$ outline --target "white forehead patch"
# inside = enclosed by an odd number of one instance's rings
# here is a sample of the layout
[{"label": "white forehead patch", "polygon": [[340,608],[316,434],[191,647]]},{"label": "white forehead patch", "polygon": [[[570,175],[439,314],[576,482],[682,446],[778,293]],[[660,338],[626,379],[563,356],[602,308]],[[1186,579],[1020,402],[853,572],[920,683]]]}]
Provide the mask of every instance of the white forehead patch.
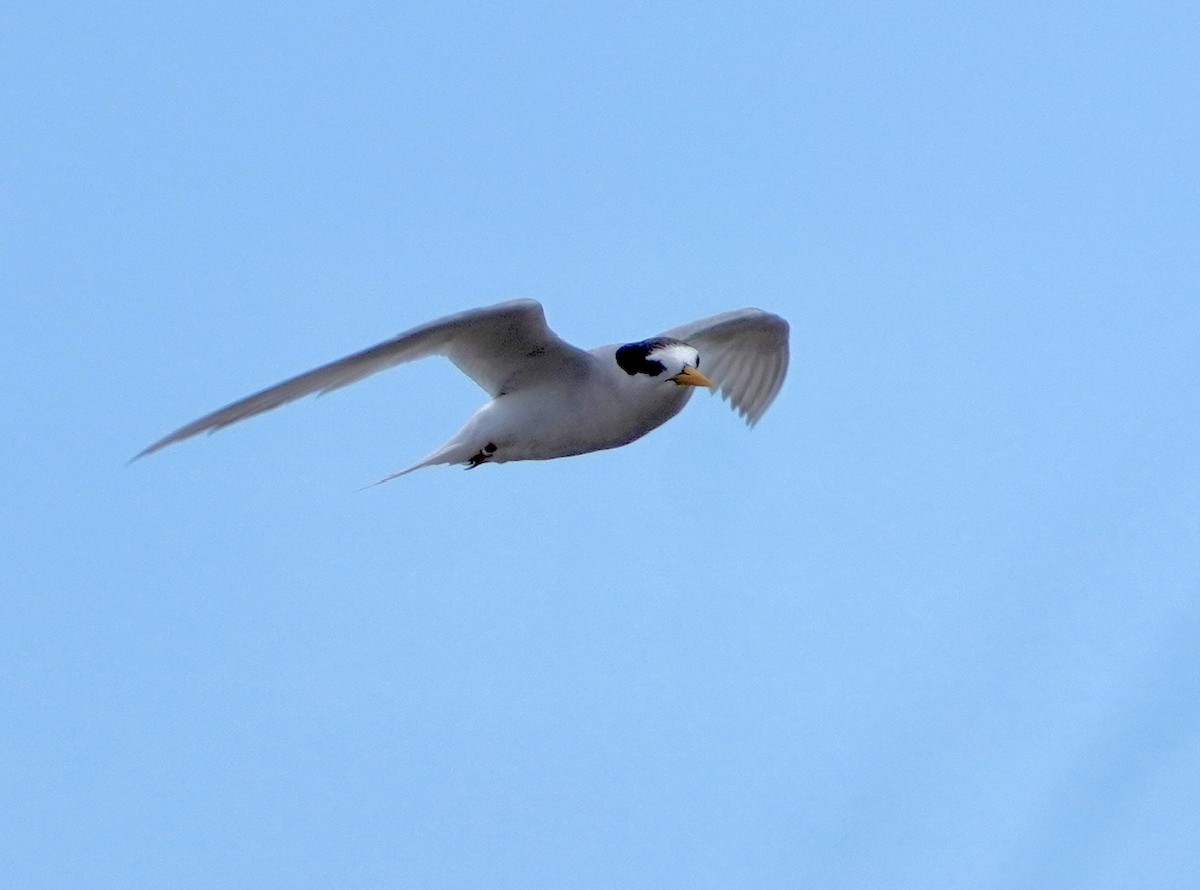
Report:
[{"label": "white forehead patch", "polygon": [[682,343],[673,343],[657,348],[647,354],[647,360],[660,362],[672,373],[677,372],[687,365],[698,367],[699,355],[695,348]]}]

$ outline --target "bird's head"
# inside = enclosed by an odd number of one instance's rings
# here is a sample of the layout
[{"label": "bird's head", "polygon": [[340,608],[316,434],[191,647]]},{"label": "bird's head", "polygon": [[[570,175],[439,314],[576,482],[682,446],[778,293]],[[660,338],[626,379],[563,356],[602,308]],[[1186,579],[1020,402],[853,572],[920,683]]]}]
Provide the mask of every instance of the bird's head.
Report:
[{"label": "bird's head", "polygon": [[649,379],[672,383],[679,386],[698,386],[713,387],[713,383],[699,371],[700,358],[697,350],[683,341],[670,338],[656,338],[627,344],[618,348],[615,356],[617,364],[630,376],[643,375]]}]

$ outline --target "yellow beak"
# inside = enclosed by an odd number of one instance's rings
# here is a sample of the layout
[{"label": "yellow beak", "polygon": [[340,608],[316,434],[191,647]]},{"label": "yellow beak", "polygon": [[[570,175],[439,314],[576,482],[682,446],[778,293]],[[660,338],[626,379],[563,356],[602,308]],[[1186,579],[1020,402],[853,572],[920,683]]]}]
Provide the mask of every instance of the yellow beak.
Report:
[{"label": "yellow beak", "polygon": [[687,364],[680,373],[671,378],[675,382],[679,385],[698,386],[703,386],[712,389],[714,385],[711,380],[694,367]]}]

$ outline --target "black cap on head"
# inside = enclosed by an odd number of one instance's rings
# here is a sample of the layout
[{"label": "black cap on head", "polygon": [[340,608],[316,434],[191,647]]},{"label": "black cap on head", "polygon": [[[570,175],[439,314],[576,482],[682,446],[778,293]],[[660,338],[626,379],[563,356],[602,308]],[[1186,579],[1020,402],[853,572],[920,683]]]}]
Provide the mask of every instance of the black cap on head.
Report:
[{"label": "black cap on head", "polygon": [[641,373],[653,377],[663,373],[665,366],[662,362],[648,358],[651,352],[682,342],[671,338],[655,338],[648,340],[626,344],[618,348],[616,352],[616,360],[618,364],[627,374],[632,375]]}]

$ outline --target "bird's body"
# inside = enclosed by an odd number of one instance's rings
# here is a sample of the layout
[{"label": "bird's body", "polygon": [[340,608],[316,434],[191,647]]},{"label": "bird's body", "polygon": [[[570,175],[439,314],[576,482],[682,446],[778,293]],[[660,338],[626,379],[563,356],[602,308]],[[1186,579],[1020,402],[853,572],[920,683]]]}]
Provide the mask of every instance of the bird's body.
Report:
[{"label": "bird's body", "polygon": [[[585,373],[565,374],[553,380],[533,382],[505,393],[482,406],[457,435],[414,468],[441,463],[478,463],[552,459],[619,447],[633,441],[669,420],[683,408],[693,392],[693,386],[649,387],[620,371],[612,357],[616,347],[607,347],[590,354]],[[497,446],[488,452],[489,444]]]},{"label": "bird's body", "polygon": [[787,323],[777,316],[754,309],[738,310],[678,328],[650,340],[606,346],[586,352],[562,341],[547,327],[540,303],[519,299],[441,319],[247,397],[184,426],[145,449],[138,457],[204,431],[210,432],[308,394],[332,390],[394,365],[435,354],[445,355],[493,396],[447,443],[420,462],[388,479],[431,465],[461,463],[471,467],[484,463],[553,459],[624,446],[666,422],[683,408],[697,385],[717,387],[752,424],[759,419],[781,386],[788,365]]}]

